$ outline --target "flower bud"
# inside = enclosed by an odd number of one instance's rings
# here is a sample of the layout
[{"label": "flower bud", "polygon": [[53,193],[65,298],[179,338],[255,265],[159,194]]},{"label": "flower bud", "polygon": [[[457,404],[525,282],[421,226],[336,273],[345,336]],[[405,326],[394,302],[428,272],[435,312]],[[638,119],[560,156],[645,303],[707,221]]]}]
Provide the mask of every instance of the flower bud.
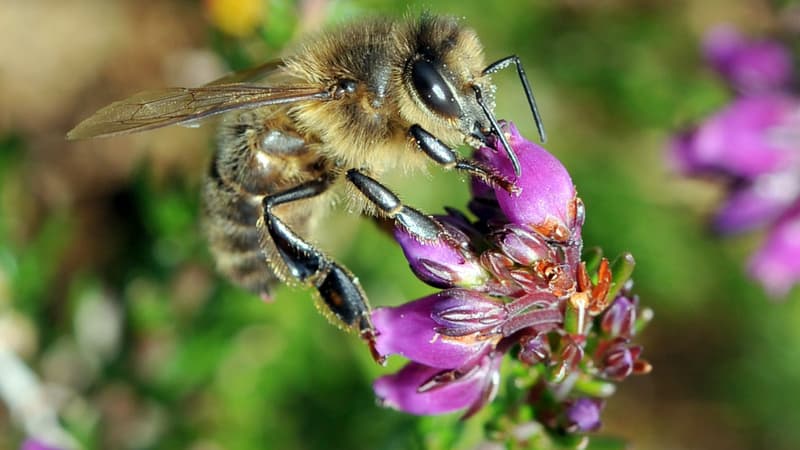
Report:
[{"label": "flower bud", "polygon": [[476,256],[469,249],[469,244],[465,235],[454,230],[450,234],[450,238],[441,238],[431,242],[421,242],[405,230],[398,227],[394,232],[396,241],[400,244],[412,270],[419,279],[433,286],[443,288],[458,286],[463,287],[478,286],[483,285],[488,275],[481,266]]},{"label": "flower bud", "polygon": [[520,191],[517,195],[498,188],[494,189],[500,208],[511,222],[518,224],[528,224],[536,227],[555,224],[568,229],[574,222],[576,190],[567,171],[558,159],[538,145],[523,138],[513,124],[509,122],[504,130],[509,134],[508,142],[519,159],[522,175],[516,178],[512,165],[500,141],[496,140],[493,148],[485,147],[479,150],[476,156],[485,161],[509,179],[516,179],[515,184]]},{"label": "flower bud", "polygon": [[638,358],[642,349],[640,346],[630,346],[625,338],[617,338],[612,341],[601,344],[598,349],[598,354],[600,354],[600,360],[599,367],[602,373],[605,377],[613,380],[620,381],[632,374]]},{"label": "flower bud", "polygon": [[555,253],[548,245],[545,238],[531,229],[525,226],[511,223],[505,226],[496,239],[496,243],[501,252],[519,264],[525,266],[529,266],[535,262],[542,259],[551,260],[555,260]]},{"label": "flower bud", "polygon": [[534,365],[549,360],[551,355],[550,347],[545,333],[540,333],[536,335],[526,335],[520,339],[520,350],[518,356],[519,360],[530,365]]},{"label": "flower bud", "polygon": [[[499,337],[487,336],[492,328],[502,321],[502,305],[475,292],[446,291],[395,307],[378,308],[372,312],[372,321],[376,330],[376,350],[383,355],[398,354],[412,360],[429,366],[441,368],[458,368],[472,360],[489,346],[495,343]],[[485,334],[478,333],[485,330]]]},{"label": "flower bud", "polygon": [[603,404],[602,400],[583,397],[577,399],[568,406],[565,412],[565,416],[567,424],[567,430],[575,432],[584,432],[597,430],[601,425],[600,414]]},{"label": "flower bud", "polygon": [[635,303],[626,297],[619,296],[603,315],[601,326],[603,332],[612,337],[621,337],[630,338],[634,333],[634,326],[636,322],[636,307]]}]

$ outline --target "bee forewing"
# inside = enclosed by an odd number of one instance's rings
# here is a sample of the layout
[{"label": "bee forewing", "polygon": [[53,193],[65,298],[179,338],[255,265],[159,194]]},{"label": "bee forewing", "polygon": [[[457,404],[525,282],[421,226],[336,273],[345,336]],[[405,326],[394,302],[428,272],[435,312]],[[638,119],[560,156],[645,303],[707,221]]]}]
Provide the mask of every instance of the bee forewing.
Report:
[{"label": "bee forewing", "polygon": [[238,83],[230,84],[213,84],[195,88],[170,88],[139,93],[127,99],[112,103],[79,124],[67,134],[67,139],[78,139],[94,137],[105,137],[142,131],[173,125],[193,122],[233,110],[246,109],[303,101],[314,100],[323,101],[331,98],[330,93],[322,87],[302,86],[290,86],[272,87]]},{"label": "bee forewing", "polygon": [[[279,81],[282,79],[286,81],[291,80],[293,77],[285,71],[282,60],[272,60],[257,66],[226,74],[225,76],[210,82],[204,86],[218,85],[236,83],[242,83],[258,81],[266,81],[262,84],[271,85],[275,85],[274,81]],[[283,84],[297,84],[295,79],[294,82],[280,83]]]}]

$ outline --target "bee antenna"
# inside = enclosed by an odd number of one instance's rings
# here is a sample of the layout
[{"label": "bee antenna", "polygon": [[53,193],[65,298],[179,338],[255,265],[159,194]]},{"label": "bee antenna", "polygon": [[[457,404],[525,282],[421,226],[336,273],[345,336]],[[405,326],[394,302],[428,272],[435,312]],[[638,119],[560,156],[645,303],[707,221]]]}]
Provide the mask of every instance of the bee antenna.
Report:
[{"label": "bee antenna", "polygon": [[491,74],[503,69],[512,64],[516,66],[518,75],[522,84],[535,121],[541,142],[545,143],[547,139],[542,119],[540,114],[528,80],[518,55],[511,55],[489,64],[482,72],[483,75]]},{"label": "bee antenna", "polygon": [[512,164],[516,176],[519,177],[521,173],[521,169],[520,164],[516,155],[512,149],[496,119],[486,104],[484,103],[481,91],[479,87],[473,85],[472,87],[476,94],[476,99],[478,104],[481,108],[486,116],[492,127],[492,131],[500,140]]}]

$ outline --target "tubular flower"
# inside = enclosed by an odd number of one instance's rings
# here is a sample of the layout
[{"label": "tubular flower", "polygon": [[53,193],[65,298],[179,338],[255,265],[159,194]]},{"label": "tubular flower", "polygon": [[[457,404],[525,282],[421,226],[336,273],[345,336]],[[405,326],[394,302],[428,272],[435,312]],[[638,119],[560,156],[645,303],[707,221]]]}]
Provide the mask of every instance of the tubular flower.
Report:
[{"label": "tubular flower", "polygon": [[791,56],[780,43],[765,41],[751,42],[729,28],[718,28],[709,34],[704,48],[710,64],[721,74],[737,94],[729,104],[694,127],[677,135],[673,140],[670,149],[670,157],[679,171],[692,176],[713,176],[721,179],[729,188],[730,194],[720,207],[713,221],[714,229],[723,234],[737,233],[764,227],[768,229],[767,243],[750,263],[750,273],[761,282],[771,295],[785,295],[800,278],[800,270],[793,268],[794,261],[800,260],[800,250],[791,245],[778,247],[788,223],[792,223],[791,214],[800,204],[800,98],[789,87],[792,74]]},{"label": "tubular flower", "polygon": [[[586,431],[599,427],[599,401],[591,400],[575,386],[577,380],[620,380],[631,374],[649,372],[650,366],[639,358],[641,347],[632,345],[631,340],[651,314],[638,312],[638,299],[630,293],[630,283],[625,283],[634,263],[628,255],[621,259],[613,277],[609,261],[601,257],[588,264],[581,261],[584,207],[564,166],[543,148],[522,138],[513,124],[504,127],[522,168],[522,176],[514,181],[515,194],[473,180],[473,197],[468,207],[478,220],[472,221],[455,209],[438,218],[443,225],[443,235],[438,241],[421,243],[401,230],[394,234],[417,277],[442,291],[399,306],[375,309],[372,318],[377,331],[376,348],[382,354],[398,354],[411,360],[400,372],[379,378],[373,388],[383,404],[409,413],[428,415],[462,411],[469,417],[491,401],[499,389],[501,363],[508,354],[538,380],[518,402],[541,415],[540,421],[551,429]],[[514,180],[513,168],[500,142],[477,151],[476,158],[508,179]]]},{"label": "tubular flower", "polygon": [[755,92],[776,89],[781,89],[787,86],[791,79],[792,71],[792,58],[788,50],[778,43],[769,41],[752,41],[743,36],[736,30],[727,26],[720,26],[709,32],[704,44],[704,52],[707,59],[714,69],[736,90],[742,92]]},{"label": "tubular flower", "polygon": [[785,295],[800,277],[800,203],[780,219],[770,231],[766,242],[756,253],[751,261],[750,268],[751,273],[762,282],[767,290],[775,296]]}]

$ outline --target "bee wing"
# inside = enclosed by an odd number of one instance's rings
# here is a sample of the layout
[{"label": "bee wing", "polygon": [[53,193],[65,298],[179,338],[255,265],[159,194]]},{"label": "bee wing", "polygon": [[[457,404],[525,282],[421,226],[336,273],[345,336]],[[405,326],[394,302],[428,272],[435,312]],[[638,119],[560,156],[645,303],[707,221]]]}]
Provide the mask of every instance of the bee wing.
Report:
[{"label": "bee wing", "polygon": [[115,102],[103,108],[79,124],[67,134],[67,139],[78,139],[94,137],[105,137],[148,130],[178,124],[187,124],[219,114],[235,110],[246,109],[311,100],[323,101],[332,99],[331,95],[324,87],[312,86],[264,86],[240,83],[228,83],[224,84],[211,84],[196,88],[170,88],[139,93],[127,99]]},{"label": "bee wing", "polygon": [[272,60],[257,66],[239,71],[230,73],[216,80],[209,82],[204,86],[260,81],[267,85],[273,85],[284,77],[291,85],[292,81],[284,69],[283,60]]}]

